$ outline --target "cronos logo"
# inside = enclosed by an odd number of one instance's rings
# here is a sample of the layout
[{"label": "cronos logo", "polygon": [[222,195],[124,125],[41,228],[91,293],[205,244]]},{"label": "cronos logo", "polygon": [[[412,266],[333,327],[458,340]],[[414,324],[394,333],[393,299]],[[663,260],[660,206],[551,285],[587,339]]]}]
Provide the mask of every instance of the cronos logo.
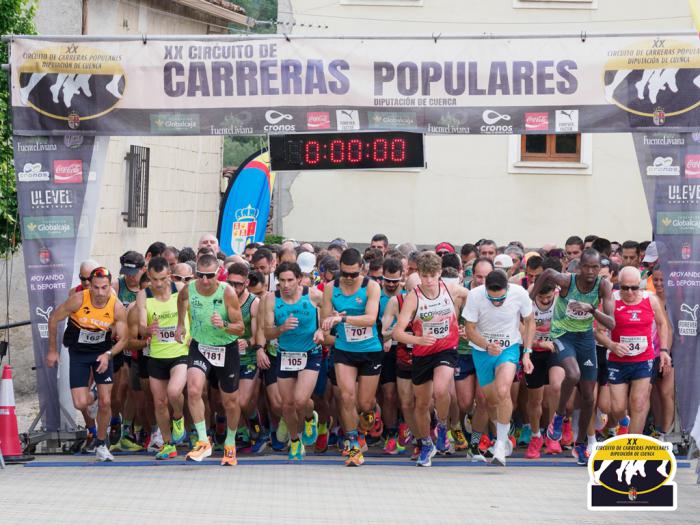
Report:
[{"label": "cronos logo", "polygon": [[607,101],[632,114],[652,118],[655,125],[663,125],[668,117],[682,114],[700,105],[700,49],[695,43],[659,38],[653,40],[641,41],[624,48],[608,50],[609,59],[604,68],[603,76],[604,94]]},{"label": "cronos logo", "polygon": [[73,129],[79,127],[80,121],[97,118],[110,112],[123,96],[126,85],[124,70],[121,64],[121,56],[97,49],[85,47],[72,43],[23,53],[23,61],[18,70],[19,100],[21,105],[30,107],[45,116],[64,121]]}]

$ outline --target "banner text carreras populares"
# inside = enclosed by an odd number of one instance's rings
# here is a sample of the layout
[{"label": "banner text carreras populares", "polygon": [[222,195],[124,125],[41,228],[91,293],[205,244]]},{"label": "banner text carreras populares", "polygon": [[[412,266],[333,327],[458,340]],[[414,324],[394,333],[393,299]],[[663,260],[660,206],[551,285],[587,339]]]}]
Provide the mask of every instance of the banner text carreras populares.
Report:
[{"label": "banner text carreras populares", "polygon": [[12,89],[15,134],[78,133],[105,135],[151,134],[236,135],[332,130],[408,129],[433,134],[487,134],[623,132],[657,129],[689,132],[700,119],[700,44],[695,33],[649,37],[628,35],[582,38],[537,38],[499,39],[351,38],[169,41],[164,39],[125,41],[15,39],[12,45]]}]

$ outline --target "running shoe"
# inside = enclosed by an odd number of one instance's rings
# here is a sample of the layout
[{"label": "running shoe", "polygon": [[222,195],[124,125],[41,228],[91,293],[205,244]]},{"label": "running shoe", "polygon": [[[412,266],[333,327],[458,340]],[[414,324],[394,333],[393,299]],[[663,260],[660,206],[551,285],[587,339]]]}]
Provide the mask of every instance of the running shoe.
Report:
[{"label": "running shoe", "polygon": [[176,457],[178,455],[176,448],[173,444],[163,444],[159,450],[155,455],[155,460],[164,460]]},{"label": "running shoe", "polygon": [[413,447],[413,452],[410,457],[411,462],[412,461],[416,461],[420,456],[420,452],[421,448],[420,445],[414,442],[412,445]]},{"label": "running shoe", "polygon": [[307,446],[311,446],[315,443],[318,436],[318,415],[316,411],[313,411],[312,418],[311,420],[304,420],[304,429],[301,438],[303,445]]},{"label": "running shoe", "polygon": [[369,412],[363,412],[360,414],[358,428],[360,432],[366,433],[373,429],[376,420],[375,417],[375,411]]},{"label": "running shoe", "polygon": [[102,462],[110,462],[114,461],[114,457],[110,452],[105,444],[103,444],[95,448],[97,449],[95,451],[97,461]]},{"label": "running shoe", "polygon": [[208,440],[206,441],[197,441],[195,447],[187,454],[185,459],[188,461],[193,461],[200,462],[206,458],[211,456],[212,452],[212,447]]},{"label": "running shoe", "polygon": [[117,444],[110,447],[110,450],[116,451],[131,452],[135,452],[140,451],[144,448],[127,437],[122,437]]},{"label": "running shoe", "polygon": [[260,420],[258,416],[254,417],[256,418],[249,419],[249,426],[250,438],[253,442],[258,439],[260,435],[262,430]]},{"label": "running shoe", "polygon": [[470,445],[467,451],[467,457],[472,459],[473,462],[482,461],[487,461],[484,455],[480,449],[478,444],[470,444]]},{"label": "running shoe", "polygon": [[328,451],[329,445],[329,433],[326,429],[326,431],[318,434],[314,447],[314,451],[317,453],[324,453]]},{"label": "running shoe", "polygon": [[184,417],[180,417],[182,418],[176,420],[172,420],[172,443],[176,445],[183,443],[186,437]]},{"label": "running shoe", "polygon": [[288,455],[288,459],[290,462],[297,461],[301,461],[304,456],[304,447],[303,443],[299,440],[293,440],[290,444]]},{"label": "running shoe", "polygon": [[85,442],[82,445],[81,449],[81,453],[88,454],[95,453],[96,449],[96,436],[88,431]]},{"label": "running shoe", "polygon": [[572,454],[576,460],[577,465],[586,466],[588,462],[588,458],[587,447],[585,443],[580,443],[575,445],[572,451]]},{"label": "running shoe", "polygon": [[359,434],[358,435],[358,444],[360,449],[362,453],[364,453],[368,451],[368,447],[365,435],[361,433]]},{"label": "running shoe", "polygon": [[110,424],[109,437],[109,445],[113,446],[118,444],[121,437],[121,423],[117,422],[117,423]]},{"label": "running shoe", "polygon": [[270,441],[270,433],[264,428],[262,428],[261,432],[258,439],[254,442],[251,448],[251,452],[255,454],[262,454],[266,448]]},{"label": "running shoe", "polygon": [[517,440],[517,445],[527,446],[530,443],[532,434],[531,427],[529,426],[523,426],[520,431],[519,436]]},{"label": "running shoe", "polygon": [[351,448],[349,440],[343,440],[342,443],[341,456],[345,457],[349,456]]},{"label": "running shoe", "polygon": [[506,466],[506,459],[507,453],[506,444],[497,440],[491,449],[492,456],[491,463],[500,466]]},{"label": "running shoe", "polygon": [[221,461],[221,466],[233,466],[237,465],[236,447],[232,445],[224,445],[224,452]]},{"label": "running shoe", "polygon": [[602,433],[606,426],[608,421],[608,417],[607,414],[603,413],[598,410],[596,414],[595,425],[595,429],[596,433]]},{"label": "running shoe", "polygon": [[617,436],[627,434],[629,433],[629,428],[630,420],[629,416],[626,416],[620,420],[616,430],[616,434]]},{"label": "running shoe", "polygon": [[348,456],[345,461],[345,465],[349,467],[354,467],[361,466],[364,462],[364,457],[362,451],[358,447],[354,447],[349,450]]},{"label": "running shoe", "polygon": [[404,422],[405,423],[400,423],[398,431],[398,442],[400,446],[404,447],[410,443],[412,439],[412,435],[408,425]]},{"label": "running shoe", "polygon": [[276,435],[277,439],[281,442],[286,443],[290,440],[290,437],[287,426],[283,419],[280,419]]},{"label": "running shoe", "polygon": [[566,448],[571,448],[574,442],[574,439],[571,420],[568,418],[564,418],[562,426],[562,430],[561,445]]},{"label": "running shoe", "polygon": [[284,450],[287,446],[286,442],[281,442],[283,441],[278,440],[276,431],[270,431],[270,442],[271,448],[275,451],[279,452]]},{"label": "running shoe", "polygon": [[465,450],[470,446],[464,434],[461,429],[453,429],[452,434],[454,441],[454,448],[458,451]]},{"label": "running shoe", "polygon": [[552,440],[557,441],[561,439],[562,435],[563,417],[555,413],[552,420],[547,428],[547,437]]},{"label": "running shoe", "polygon": [[510,445],[506,445],[510,448],[510,452],[506,455],[509,456],[513,453],[512,452],[516,447],[516,440],[515,436],[509,436],[507,443]]},{"label": "running shoe", "polygon": [[545,435],[545,454],[551,455],[554,454],[558,454],[562,453],[562,449],[559,442],[551,439]]},{"label": "running shoe", "polygon": [[441,454],[446,454],[450,448],[450,444],[449,439],[447,433],[448,432],[446,426],[442,424],[438,424],[437,431],[438,429],[438,434],[436,443],[436,447],[437,451]]},{"label": "running shoe", "polygon": [[587,457],[589,457],[594,453],[595,449],[595,444],[598,442],[588,442],[586,446],[586,449]]},{"label": "running shoe", "polygon": [[431,440],[429,444],[422,443],[420,449],[420,453],[418,458],[415,464],[420,467],[431,467],[431,459],[437,454],[438,450],[435,446]]},{"label": "running shoe", "polygon": [[531,436],[526,452],[524,457],[528,459],[537,459],[541,457],[541,452],[540,452],[544,442],[543,436],[541,435],[539,436]]},{"label": "running shoe", "polygon": [[152,433],[147,450],[149,452],[158,452],[164,445],[164,443],[160,429],[156,429],[156,431]]},{"label": "running shoe", "polygon": [[374,415],[374,422],[371,428],[368,433],[371,437],[380,440],[384,430],[384,425],[381,416],[380,412],[377,410]]},{"label": "running shoe", "polygon": [[385,444],[383,448],[383,453],[387,455],[396,455],[400,453],[398,442],[398,440],[396,436],[391,435],[386,439]]},{"label": "running shoe", "polygon": [[483,452],[488,450],[494,443],[488,436],[486,433],[483,433],[478,446],[481,451]]},{"label": "running shoe", "polygon": [[463,426],[465,434],[471,434],[473,430],[472,429],[471,419],[469,415],[470,414],[465,414],[463,421]]},{"label": "running shoe", "polygon": [[339,431],[338,427],[333,427],[329,433],[328,442],[328,446],[331,447],[338,446],[339,442],[341,441],[339,438],[338,431]]}]

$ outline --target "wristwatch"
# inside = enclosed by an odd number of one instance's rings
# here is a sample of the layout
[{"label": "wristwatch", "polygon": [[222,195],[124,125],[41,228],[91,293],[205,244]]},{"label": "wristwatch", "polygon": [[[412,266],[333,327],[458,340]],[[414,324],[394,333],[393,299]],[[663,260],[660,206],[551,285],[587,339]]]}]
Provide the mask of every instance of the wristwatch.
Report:
[{"label": "wristwatch", "polygon": [[532,348],[524,348],[523,351],[524,354],[531,354],[533,352]]},{"label": "wristwatch", "polygon": [[112,359],[113,355],[111,350],[107,350],[109,351],[106,351],[106,355],[107,354],[109,359]]},{"label": "wristwatch", "polygon": [[661,352],[667,353],[668,354],[670,353],[668,349],[666,348],[661,348],[660,351]]},{"label": "wristwatch", "polygon": [[342,323],[346,323],[347,321],[347,315],[341,315],[340,318],[341,316],[341,321]]},{"label": "wristwatch", "polygon": [[223,328],[225,329],[229,326],[229,322],[225,320],[223,320]]}]

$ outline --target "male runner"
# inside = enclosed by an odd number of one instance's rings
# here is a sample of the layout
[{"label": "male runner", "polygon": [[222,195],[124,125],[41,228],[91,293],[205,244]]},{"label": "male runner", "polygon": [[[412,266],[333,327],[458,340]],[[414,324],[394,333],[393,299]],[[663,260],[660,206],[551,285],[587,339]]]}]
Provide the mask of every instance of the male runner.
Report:
[{"label": "male runner", "polygon": [[[547,438],[558,442],[561,438],[563,421],[567,403],[575,387],[579,386],[581,406],[578,434],[574,449],[578,464],[586,465],[586,432],[593,413],[595,400],[594,391],[597,380],[597,359],[593,329],[593,320],[611,330],[616,326],[613,314],[614,303],[611,292],[612,288],[610,282],[599,277],[600,263],[600,255],[595,249],[585,249],[580,257],[579,274],[567,274],[558,272],[551,268],[546,269],[535,282],[531,295],[537,296],[540,290],[550,279],[561,288],[555,303],[555,308],[551,324],[550,333],[557,348],[558,356],[557,362],[565,371],[565,377],[563,381],[556,411],[547,429]],[[599,302],[603,302],[603,310],[598,309]]]},{"label": "male runner", "polygon": [[565,266],[566,266],[573,261],[580,259],[581,256],[584,249],[584,241],[578,236],[570,236],[565,242],[564,250],[565,260]]},{"label": "male runner", "polygon": [[[111,286],[112,276],[105,267],[99,267],[91,270],[88,288],[72,295],[52,312],[48,321],[49,339],[49,348],[46,358],[46,363],[49,368],[56,366],[59,356],[57,349],[57,325],[65,319],[69,318],[62,342],[69,349],[70,363],[70,386],[74,406],[79,410],[85,409],[98,400],[96,455],[98,461],[113,461],[113,457],[106,445],[106,432],[111,414],[111,392],[113,384],[113,357],[122,351],[128,340],[125,309],[112,292]],[[96,391],[88,389],[91,371],[97,386]],[[113,331],[118,337],[118,341],[113,344],[112,337]]]},{"label": "male runner", "polygon": [[388,249],[389,242],[387,236],[383,234],[379,233],[374,235],[371,240],[370,248],[381,250],[382,256],[386,256]]},{"label": "male runner", "polygon": [[[458,359],[456,350],[459,342],[459,332],[457,313],[467,300],[467,290],[456,284],[446,285],[440,278],[442,268],[440,256],[433,252],[422,252],[417,260],[420,283],[406,298],[391,337],[400,343],[413,344],[412,381],[414,386],[416,437],[422,444],[417,466],[431,467],[431,459],[438,451],[445,452],[449,449],[447,431],[450,403],[450,389]],[[437,412],[438,424],[437,448],[430,436],[430,408],[434,398]],[[405,331],[410,322],[413,336]]]},{"label": "male runner", "polygon": [[309,288],[301,285],[302,273],[296,262],[283,262],[275,269],[279,289],[275,292],[270,292],[265,302],[265,334],[268,339],[277,339],[279,346],[279,353],[277,381],[282,399],[282,412],[291,440],[288,457],[290,461],[301,461],[305,454],[305,446],[313,446],[317,437],[318,415],[314,410],[314,404],[311,398],[321,367],[321,344],[325,338],[319,326],[319,309],[322,299],[322,293],[314,288]]},{"label": "male runner", "polygon": [[[173,283],[170,279],[170,267],[165,257],[153,257],[148,264],[148,273],[151,283],[150,287],[138,293],[136,300],[136,306],[138,313],[138,330],[141,337],[149,340],[148,353],[148,371],[150,388],[153,398],[156,419],[164,443],[156,455],[156,459],[163,460],[177,456],[176,445],[183,442],[185,436],[184,417],[183,413],[184,401],[183,391],[186,384],[188,345],[175,341],[175,333],[178,323],[178,312],[177,305],[179,292],[184,287],[184,283]],[[185,318],[185,330],[189,328],[189,319]],[[172,408],[172,421],[170,415],[169,404]]]},{"label": "male runner", "polygon": [[222,402],[227,418],[227,432],[221,464],[231,466],[237,464],[235,442],[235,435],[240,413],[237,390],[240,365],[237,338],[243,334],[245,329],[236,292],[228,284],[217,281],[218,260],[210,254],[204,254],[198,259],[196,278],[178,293],[178,321],[175,340],[182,344],[187,331],[184,317],[189,314],[192,340],[189,345],[187,379],[188,405],[198,438],[194,449],[188,453],[186,460],[201,461],[212,454],[212,448],[207,435],[207,426],[205,420],[205,410],[202,393],[210,376],[217,377]]},{"label": "male runner", "polygon": [[[496,269],[488,274],[483,285],[472,290],[462,315],[466,322],[466,334],[475,351],[472,353],[478,381],[485,395],[489,414],[496,427],[497,439],[492,451],[493,461],[505,467],[507,457],[513,450],[508,435],[513,408],[511,389],[519,360],[520,344],[524,343],[524,352],[522,362],[524,373],[532,373],[533,367],[530,357],[535,329],[535,325],[531,301],[526,291],[517,284],[509,284],[506,274],[501,270]],[[524,326],[522,338],[520,328],[521,320]]]},{"label": "male runner", "polygon": [[628,411],[630,416],[629,433],[643,434],[650,403],[651,378],[653,373],[654,354],[653,343],[653,327],[655,322],[660,341],[660,364],[662,368],[670,367],[669,341],[666,317],[656,296],[640,289],[640,275],[638,269],[633,266],[626,266],[619,273],[620,290],[614,293],[615,303],[614,313],[615,326],[609,339],[599,332],[599,337],[603,343],[611,352],[608,358],[609,383],[611,395],[612,415],[619,420],[625,417]]},{"label": "male runner", "polygon": [[335,346],[333,355],[336,380],[341,393],[340,417],[345,435],[348,452],[346,466],[360,466],[365,462],[358,440],[358,406],[360,411],[359,430],[365,433],[371,429],[375,420],[375,396],[380,377],[383,355],[383,346],[378,334],[376,323],[378,314],[380,291],[379,284],[361,275],[362,257],[358,250],[351,248],[344,250],[340,257],[340,278],[324,288],[322,308],[322,328],[327,335],[336,327]]}]

